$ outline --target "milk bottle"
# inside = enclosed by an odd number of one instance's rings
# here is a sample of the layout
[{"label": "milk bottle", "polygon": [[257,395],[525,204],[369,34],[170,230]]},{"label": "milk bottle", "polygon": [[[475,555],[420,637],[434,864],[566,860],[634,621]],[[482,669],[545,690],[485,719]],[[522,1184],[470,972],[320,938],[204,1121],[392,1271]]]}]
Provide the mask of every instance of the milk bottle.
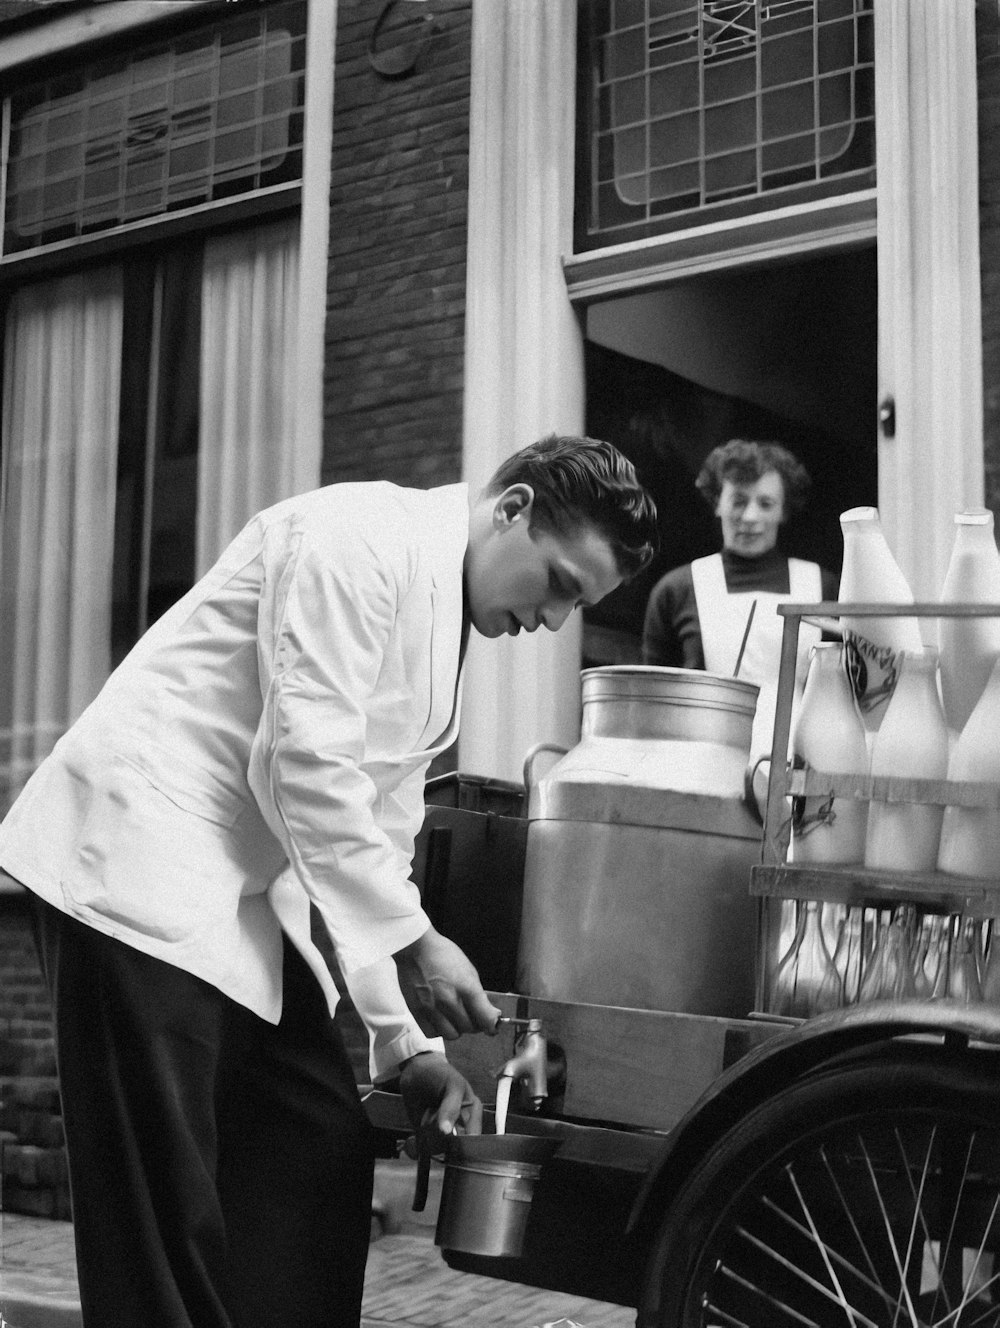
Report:
[{"label": "milk bottle", "polygon": [[[848,669],[859,711],[866,728],[872,733],[878,729],[898,677],[900,651],[919,652],[923,645],[916,619],[900,617],[843,617],[841,622],[848,659]],[[913,602],[913,596],[882,532],[877,507],[856,507],[841,514],[840,520],[844,541],[844,556],[839,595],[840,602],[856,602],[904,604]]]}]

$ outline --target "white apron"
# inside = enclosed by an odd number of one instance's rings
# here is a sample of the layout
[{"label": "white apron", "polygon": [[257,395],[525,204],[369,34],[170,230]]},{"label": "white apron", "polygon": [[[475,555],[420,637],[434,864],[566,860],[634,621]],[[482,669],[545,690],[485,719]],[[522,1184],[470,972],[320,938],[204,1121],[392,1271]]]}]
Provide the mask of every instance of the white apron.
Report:
[{"label": "white apron", "polygon": [[[777,612],[777,605],[784,602],[813,603],[822,601],[822,576],[818,564],[789,558],[789,592],[780,593],[755,590],[728,593],[721,553],[692,561],[691,568],[701,633],[706,671],[731,677],[735,670],[746,625],[754,600],[758,602],[740,666],[739,677],[760,686],[751,742],[751,763],[771,753],[784,620]],[[799,630],[795,699],[799,700],[804,684],[809,649],[821,639],[820,629],[802,624]]]}]

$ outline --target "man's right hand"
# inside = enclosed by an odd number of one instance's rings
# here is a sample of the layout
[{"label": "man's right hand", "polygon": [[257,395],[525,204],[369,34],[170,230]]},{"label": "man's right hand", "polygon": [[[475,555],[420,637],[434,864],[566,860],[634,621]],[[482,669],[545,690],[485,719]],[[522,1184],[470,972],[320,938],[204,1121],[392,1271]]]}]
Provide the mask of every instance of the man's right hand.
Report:
[{"label": "man's right hand", "polygon": [[430,926],[421,937],[394,955],[401,988],[406,1001],[424,1032],[450,1039],[476,1031],[495,1033],[501,1010],[493,1006],[486,995],[475,968],[460,948]]}]

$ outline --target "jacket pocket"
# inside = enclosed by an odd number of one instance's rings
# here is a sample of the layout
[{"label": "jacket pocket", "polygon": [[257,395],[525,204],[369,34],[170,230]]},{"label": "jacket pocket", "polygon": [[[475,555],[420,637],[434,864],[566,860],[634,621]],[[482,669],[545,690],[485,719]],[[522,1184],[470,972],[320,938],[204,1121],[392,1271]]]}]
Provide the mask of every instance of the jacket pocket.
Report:
[{"label": "jacket pocket", "polygon": [[92,778],[92,795],[79,828],[76,847],[62,874],[62,888],[69,910],[106,924],[172,943],[197,940],[206,930],[234,917],[246,871],[237,849],[234,827],[242,807],[228,796],[216,797],[171,785],[169,792],[131,761],[112,754]]}]

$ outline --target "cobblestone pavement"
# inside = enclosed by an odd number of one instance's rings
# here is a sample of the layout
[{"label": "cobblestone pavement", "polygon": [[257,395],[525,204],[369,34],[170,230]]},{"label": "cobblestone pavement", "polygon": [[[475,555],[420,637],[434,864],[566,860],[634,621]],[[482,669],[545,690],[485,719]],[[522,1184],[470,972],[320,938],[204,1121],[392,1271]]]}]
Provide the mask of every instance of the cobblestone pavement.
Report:
[{"label": "cobblestone pavement", "polygon": [[[375,1204],[384,1216],[375,1223],[367,1268],[362,1328],[536,1328],[566,1319],[585,1328],[634,1328],[635,1310],[453,1271],[446,1266],[432,1242],[441,1174],[434,1173],[428,1205],[423,1214],[412,1214],[413,1164],[406,1162],[378,1163]],[[0,1213],[0,1328],[81,1328],[71,1223]]]}]

